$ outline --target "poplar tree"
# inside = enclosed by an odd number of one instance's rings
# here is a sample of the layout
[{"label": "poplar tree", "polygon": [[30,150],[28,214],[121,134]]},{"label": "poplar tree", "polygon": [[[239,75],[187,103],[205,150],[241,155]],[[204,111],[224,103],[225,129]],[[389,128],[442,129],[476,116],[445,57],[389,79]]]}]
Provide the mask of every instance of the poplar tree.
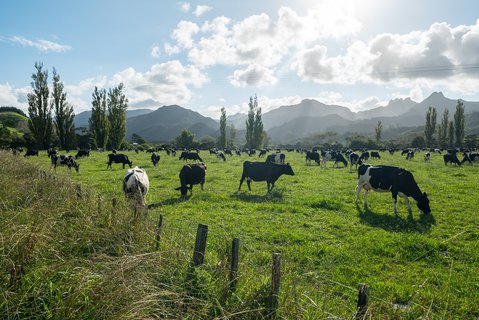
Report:
[{"label": "poplar tree", "polygon": [[248,116],[246,122],[246,131],[245,135],[246,141],[246,147],[252,149],[254,148],[254,135],[255,113],[255,108],[257,105],[257,97],[255,96],[254,98],[250,96],[249,103],[249,107]]},{"label": "poplar tree", "polygon": [[379,120],[375,129],[375,132],[376,144],[380,145],[379,144],[381,139],[382,131],[382,122],[380,121]]},{"label": "poplar tree", "polygon": [[439,147],[443,148],[447,147],[447,138],[449,122],[449,113],[448,109],[445,109],[441,121],[440,125],[438,127],[438,143]]},{"label": "poplar tree", "polygon": [[232,124],[230,128],[230,134],[229,147],[233,147],[235,144],[236,137],[237,131],[234,125]]},{"label": "poplar tree", "polygon": [[436,128],[436,122],[437,114],[436,109],[430,106],[426,114],[426,120],[424,132],[426,146],[430,148],[432,147],[433,140],[433,136]]},{"label": "poplar tree", "polygon": [[[260,107],[257,107],[254,122],[253,135],[253,143],[255,148],[261,148],[263,144],[264,134],[262,119],[262,111]],[[257,106],[257,102],[256,105]]]},{"label": "poplar tree", "polygon": [[61,149],[69,149],[74,147],[75,135],[74,117],[73,108],[66,100],[67,95],[64,91],[64,84],[60,81],[60,77],[53,67],[53,89],[51,103],[51,107],[54,112],[54,118],[55,128],[60,144]]},{"label": "poplar tree", "polygon": [[51,106],[48,102],[49,97],[48,78],[48,72],[43,69],[43,64],[40,62],[36,62],[35,65],[36,73],[32,73],[32,79],[31,86],[34,92],[27,94],[29,120],[28,125],[33,137],[36,141],[36,146],[39,148],[46,149],[50,147],[52,135],[52,119]]},{"label": "poplar tree", "polygon": [[109,128],[109,124],[106,112],[107,112],[106,93],[105,89],[99,90],[96,86],[92,95],[92,113],[89,122],[90,130],[92,133],[97,146],[97,147],[101,148],[105,148],[108,141]]},{"label": "poplar tree", "polygon": [[448,147],[452,148],[453,146],[454,148],[454,136],[455,132],[454,127],[454,123],[452,120],[449,122],[448,131]]},{"label": "poplar tree", "polygon": [[465,107],[462,101],[458,100],[455,113],[454,116],[454,125],[456,140],[456,147],[461,147],[463,144],[465,133],[465,122],[464,117]]},{"label": "poplar tree", "polygon": [[226,111],[224,107],[221,108],[220,125],[220,133],[218,147],[221,148],[225,148],[226,146]]},{"label": "poplar tree", "polygon": [[121,83],[116,87],[109,90],[107,102],[108,108],[109,135],[109,144],[113,149],[119,149],[125,138],[126,132],[126,121],[127,117],[126,114],[128,107],[128,100],[122,91],[123,89],[123,84]]}]

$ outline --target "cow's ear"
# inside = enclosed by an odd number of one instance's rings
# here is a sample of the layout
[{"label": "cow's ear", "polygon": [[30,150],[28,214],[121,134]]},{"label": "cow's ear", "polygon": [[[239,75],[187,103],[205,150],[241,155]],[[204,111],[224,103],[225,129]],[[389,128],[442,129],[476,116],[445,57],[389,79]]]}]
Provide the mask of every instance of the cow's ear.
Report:
[{"label": "cow's ear", "polygon": [[289,162],[285,165],[290,166],[290,163]]},{"label": "cow's ear", "polygon": [[424,197],[427,197],[427,195],[425,191],[423,194]]}]

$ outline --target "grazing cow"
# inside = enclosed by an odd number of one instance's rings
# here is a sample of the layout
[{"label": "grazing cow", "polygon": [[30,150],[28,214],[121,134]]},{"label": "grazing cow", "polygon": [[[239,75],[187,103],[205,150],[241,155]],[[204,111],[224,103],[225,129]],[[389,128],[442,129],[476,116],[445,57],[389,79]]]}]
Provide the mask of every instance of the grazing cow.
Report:
[{"label": "grazing cow", "polygon": [[73,156],[69,155],[63,155],[53,154],[51,157],[51,163],[52,163],[51,167],[53,167],[55,171],[58,165],[67,166],[69,172],[71,172],[71,168],[73,167],[77,173],[78,171],[79,173],[79,165],[75,160]]},{"label": "grazing cow", "polygon": [[336,151],[329,151],[325,152],[321,161],[321,165],[325,167],[326,167],[326,162],[329,161],[333,160],[335,161],[333,166],[336,167],[340,161],[341,162],[342,162],[345,168],[346,166],[347,168],[347,162],[343,155],[340,153]]},{"label": "grazing cow", "polygon": [[433,149],[432,152],[436,153],[441,154],[441,150],[437,148],[435,149]]},{"label": "grazing cow", "polygon": [[261,149],[259,152],[259,153],[258,157],[262,157],[266,155],[267,152],[266,149]]},{"label": "grazing cow", "polygon": [[367,195],[369,190],[384,192],[390,191],[392,193],[394,214],[397,214],[396,204],[398,195],[404,198],[410,215],[412,211],[408,198],[411,197],[416,200],[418,208],[425,214],[429,214],[431,211],[429,204],[429,200],[426,193],[422,193],[414,179],[413,175],[408,171],[402,168],[387,166],[373,166],[362,164],[358,170],[358,184],[356,188],[356,193],[355,204],[358,205],[358,197],[362,189],[365,189],[364,198],[364,204],[367,208]]},{"label": "grazing cow", "polygon": [[310,161],[313,160],[319,165],[320,163],[320,156],[318,152],[312,151],[307,151],[306,154],[306,163],[310,164]]},{"label": "grazing cow", "polygon": [[266,162],[270,162],[278,164],[284,164],[285,162],[285,155],[281,153],[274,153],[276,154],[271,154],[267,156],[266,161]]},{"label": "grazing cow", "polygon": [[174,190],[181,190],[181,197],[184,198],[187,196],[188,189],[192,195],[192,187],[196,184],[200,184],[202,190],[203,190],[205,181],[205,177],[207,169],[206,164],[202,163],[187,164],[183,166],[181,170],[179,175],[180,181],[180,186]]},{"label": "grazing cow", "polygon": [[360,165],[362,164],[362,160],[360,159],[359,155],[354,152],[351,152],[349,155],[350,169],[350,173],[352,170],[352,166],[355,165],[355,169],[357,170],[358,165]]},{"label": "grazing cow", "polygon": [[229,149],[224,149],[225,156],[226,155],[232,156],[232,151]]},{"label": "grazing cow", "polygon": [[52,155],[56,155],[58,154],[58,150],[51,148],[50,147],[47,151],[47,154],[50,159]]},{"label": "grazing cow", "polygon": [[151,157],[150,156],[151,160],[151,161],[156,168],[157,163],[160,161],[160,155],[156,152],[152,152]]},{"label": "grazing cow", "polygon": [[424,155],[424,161],[426,162],[430,161],[430,152],[426,152]]},{"label": "grazing cow", "polygon": [[374,159],[381,159],[381,157],[379,153],[380,152],[375,151],[371,151],[371,158]]},{"label": "grazing cow", "polygon": [[412,160],[414,157],[415,152],[413,150],[409,150],[406,157],[406,160]]},{"label": "grazing cow", "polygon": [[251,191],[251,181],[267,181],[267,191],[270,192],[273,188],[276,181],[282,174],[291,175],[295,175],[289,163],[285,164],[277,164],[269,162],[255,162],[245,161],[243,164],[243,171],[238,190],[241,190],[241,186],[245,179],[247,180],[248,189]]},{"label": "grazing cow", "polygon": [[75,158],[76,159],[78,159],[85,156],[88,157],[90,156],[90,150],[79,150],[76,155]]},{"label": "grazing cow", "polygon": [[128,164],[131,169],[132,165],[132,162],[129,160],[127,155],[123,154],[115,154],[113,153],[108,155],[108,160],[107,169],[110,168],[112,168],[112,163],[122,163],[123,167],[124,170],[125,168],[125,164]]},{"label": "grazing cow", "polygon": [[217,151],[216,156],[224,161],[226,161],[226,159],[225,155],[223,151]]},{"label": "grazing cow", "polygon": [[201,162],[203,161],[199,155],[199,154],[195,152],[191,152],[183,151],[180,156],[179,159],[179,160],[183,160],[182,159],[186,161],[187,160],[198,160]]},{"label": "grazing cow", "polygon": [[251,156],[256,154],[256,150],[254,149],[252,149],[248,151],[248,155]]},{"label": "grazing cow", "polygon": [[370,153],[368,151],[364,151],[364,153],[363,151],[360,157],[361,160],[368,160],[370,156]]},{"label": "grazing cow", "polygon": [[136,166],[132,169],[128,169],[125,174],[122,185],[123,190],[128,201],[129,200],[135,200],[136,204],[144,207],[146,206],[146,196],[148,192],[149,188],[149,180],[145,169],[139,168]]},{"label": "grazing cow", "polygon": [[453,164],[453,163],[457,165],[461,165],[461,163],[457,157],[457,155],[454,151],[454,153],[448,153],[443,156],[444,162],[446,166],[449,163]]},{"label": "grazing cow", "polygon": [[389,149],[389,151],[388,149],[389,153],[391,156],[394,155],[394,154],[396,150],[394,149]]},{"label": "grazing cow", "polygon": [[241,156],[241,152],[238,148],[236,151],[235,149],[235,152],[237,156]]},{"label": "grazing cow", "polygon": [[31,156],[32,156],[36,155],[38,158],[39,154],[38,150],[32,149],[28,149],[25,154],[24,157]]},{"label": "grazing cow", "polygon": [[217,151],[218,151],[217,148],[210,148],[209,151],[210,155],[216,155]]},{"label": "grazing cow", "polygon": [[467,160],[471,165],[474,162],[479,161],[479,154],[477,153],[472,153],[468,152],[470,153],[464,153],[463,155],[463,159],[461,163],[465,163]]}]

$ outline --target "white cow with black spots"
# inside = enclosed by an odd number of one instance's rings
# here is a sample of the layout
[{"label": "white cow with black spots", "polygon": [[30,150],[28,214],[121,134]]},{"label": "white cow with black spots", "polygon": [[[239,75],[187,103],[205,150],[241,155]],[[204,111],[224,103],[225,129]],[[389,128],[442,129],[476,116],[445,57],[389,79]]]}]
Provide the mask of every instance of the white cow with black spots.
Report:
[{"label": "white cow with black spots", "polygon": [[146,206],[146,196],[148,192],[149,188],[149,180],[146,172],[144,168],[140,168],[136,167],[127,170],[124,177],[123,182],[123,190],[127,199],[130,200],[134,200],[136,205],[144,207]]}]

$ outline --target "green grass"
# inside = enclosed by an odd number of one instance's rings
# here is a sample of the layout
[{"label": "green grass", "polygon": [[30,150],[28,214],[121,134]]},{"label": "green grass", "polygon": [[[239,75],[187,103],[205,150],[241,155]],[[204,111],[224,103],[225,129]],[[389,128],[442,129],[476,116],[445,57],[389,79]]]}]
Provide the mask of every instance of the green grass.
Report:
[{"label": "green grass", "polygon": [[[382,154],[383,158],[369,163],[402,166],[412,172],[422,191],[428,192],[433,215],[427,216],[420,213],[412,199],[413,213],[410,217],[402,198],[398,203],[399,215],[393,215],[391,194],[369,192],[369,208],[355,207],[354,202],[357,174],[348,169],[305,165],[304,156],[293,152],[285,155],[295,171],[296,176],[282,176],[271,193],[266,195],[266,183],[253,182],[251,193],[244,184],[241,191],[237,192],[243,160],[252,160],[247,155],[228,157],[226,163],[203,151],[201,155],[208,168],[204,192],[197,185],[188,201],[179,201],[178,174],[183,162],[162,152],[158,167],[153,167],[146,153],[126,152],[134,164],[146,169],[150,179],[150,190],[147,196],[150,217],[140,225],[133,223],[121,190],[121,182],[125,172],[118,163],[106,171],[107,153],[93,152],[89,158],[80,159],[80,172],[68,174],[65,168],[57,168],[55,183],[72,180],[80,182],[89,195],[81,200],[70,199],[64,191],[67,205],[55,202],[56,191],[51,187],[42,191],[52,193],[46,204],[40,203],[43,198],[30,190],[22,191],[33,196],[24,200],[20,195],[24,185],[13,188],[9,170],[3,170],[1,204],[9,220],[1,224],[2,254],[10,261],[20,260],[9,246],[20,247],[27,251],[48,251],[29,255],[42,258],[25,260],[25,274],[13,288],[5,284],[2,289],[5,300],[0,309],[11,318],[16,318],[15,306],[22,302],[30,315],[35,312],[56,318],[72,313],[74,318],[136,318],[140,317],[167,318],[261,318],[267,315],[267,297],[270,289],[271,257],[273,252],[282,252],[282,277],[279,316],[286,318],[351,318],[355,313],[358,285],[365,282],[372,288],[367,318],[404,319],[476,319],[479,315],[477,304],[479,300],[479,228],[477,186],[478,166],[445,167],[440,155],[432,155],[431,163],[424,163],[421,153],[411,162],[398,155]],[[188,268],[198,223],[207,224],[209,228],[205,265],[192,272]],[[224,291],[228,284],[228,259],[232,238],[241,239],[238,288],[232,297],[226,297]],[[33,234],[31,216],[42,204],[53,212],[62,211],[62,215],[47,213],[49,223],[41,222],[45,229],[44,246],[30,248],[27,234]],[[102,193],[104,211],[111,207],[110,202],[116,196],[123,211],[108,224],[96,208],[96,193]],[[165,218],[160,252],[154,250],[154,226],[160,214]],[[45,152],[25,160],[49,172],[49,160]],[[46,291],[51,290],[40,306],[35,302]],[[74,215],[76,228],[63,226]],[[70,297],[70,305],[61,304],[63,295]],[[13,163],[27,167],[22,158]],[[12,265],[4,262],[2,272]],[[3,282],[9,283],[8,271]]]}]

